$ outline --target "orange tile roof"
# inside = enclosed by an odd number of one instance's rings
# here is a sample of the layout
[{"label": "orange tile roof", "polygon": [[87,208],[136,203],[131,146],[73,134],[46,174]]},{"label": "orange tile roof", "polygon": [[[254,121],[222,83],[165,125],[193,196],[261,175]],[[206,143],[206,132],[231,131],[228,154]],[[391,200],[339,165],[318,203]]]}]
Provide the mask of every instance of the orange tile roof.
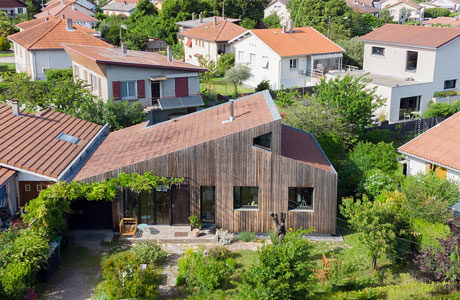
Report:
[{"label": "orange tile roof", "polygon": [[[110,133],[76,176],[75,180],[81,180],[124,167],[182,149],[197,145],[260,125],[272,122],[275,118],[268,102],[274,105],[268,93],[261,92],[236,100],[234,104],[235,121],[223,125],[222,121],[229,118],[229,103],[220,105],[175,119],[145,128],[146,123],[136,125]],[[279,114],[275,119],[280,119]]]},{"label": "orange tile roof", "polygon": [[127,50],[127,54],[123,55],[121,49],[113,48],[96,47],[92,46],[80,45],[63,44],[64,49],[68,52],[72,52],[90,59],[101,64],[106,64],[129,65],[143,67],[170,68],[168,69],[181,69],[190,71],[201,72],[206,70],[204,69],[181,61],[175,60],[169,62],[166,56],[153,52]]},{"label": "orange tile roof", "polygon": [[434,48],[438,48],[460,36],[460,28],[431,27],[393,24],[386,24],[365,35],[360,38],[361,41],[387,43]]},{"label": "orange tile roof", "polygon": [[17,173],[18,172],[7,168],[1,167],[0,168],[0,186],[1,186],[9,179]]},{"label": "orange tile roof", "polygon": [[267,29],[259,29],[249,30],[253,33],[278,54],[283,57],[288,56],[319,54],[345,52],[342,48],[328,39],[323,35],[311,27],[299,27],[293,29],[292,33],[282,33],[281,28]]},{"label": "orange tile roof", "polygon": [[398,151],[402,153],[418,157],[424,160],[429,161],[460,171],[460,112],[459,112],[422,134],[407,143],[399,148]]},{"label": "orange tile roof", "polygon": [[[59,175],[63,172],[97,134],[102,128],[102,126],[61,113],[48,109],[38,113],[34,114],[22,112],[22,116],[13,115],[11,107],[7,105],[0,104],[0,164],[5,167],[18,168],[57,179]],[[65,133],[81,139],[79,143],[75,144],[58,139],[57,136],[61,133]]]},{"label": "orange tile roof", "polygon": [[34,17],[38,19],[43,18],[50,16],[60,16],[64,15],[66,19],[71,19],[75,22],[95,22],[99,21],[95,18],[79,10],[75,9],[73,9],[72,4],[68,4],[64,5],[61,4],[57,5],[57,6],[34,15]]},{"label": "orange tile roof", "polygon": [[246,29],[240,26],[226,20],[217,19],[216,26],[214,26],[214,22],[207,23],[202,25],[185,31],[180,34],[181,36],[203,40],[215,42],[227,42],[247,31]]},{"label": "orange tile roof", "polygon": [[[41,18],[39,19],[32,19],[28,21],[26,21],[16,24],[16,27],[20,28],[25,30],[26,29],[33,27],[44,22],[45,22],[45,18]],[[56,17],[50,16],[49,19],[56,18],[58,17]]]},{"label": "orange tile roof", "polygon": [[74,30],[66,30],[66,24],[67,20],[59,19],[52,19],[48,21],[37,25],[21,32],[16,33],[7,37],[12,41],[17,43],[28,50],[53,49],[63,49],[62,43],[64,43],[89,45],[103,47],[112,47],[111,45],[97,38],[90,34],[93,30],[74,24],[73,23]]},{"label": "orange tile roof", "polygon": [[440,17],[425,21],[424,20],[424,24],[434,24],[449,25],[455,27],[460,27],[460,19],[459,19],[455,17]]}]

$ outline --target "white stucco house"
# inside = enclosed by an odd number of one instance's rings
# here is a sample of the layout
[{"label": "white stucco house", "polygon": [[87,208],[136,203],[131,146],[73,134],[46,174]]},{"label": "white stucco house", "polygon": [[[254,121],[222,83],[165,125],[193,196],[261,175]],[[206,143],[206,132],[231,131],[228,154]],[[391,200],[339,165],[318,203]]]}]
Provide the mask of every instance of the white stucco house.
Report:
[{"label": "white stucco house", "polygon": [[0,1],[0,11],[2,11],[6,12],[9,17],[12,18],[17,15],[20,14],[26,14],[27,12],[27,5],[25,2],[18,0],[4,0]]},{"label": "white stucco house", "polygon": [[273,14],[276,14],[280,19],[281,24],[287,25],[287,23],[290,18],[290,14],[287,7],[289,0],[272,0],[267,6],[264,10],[264,18],[265,18]]},{"label": "white stucco house", "polygon": [[180,33],[181,33],[190,29],[192,29],[214,21],[214,17],[216,17],[218,22],[219,21],[226,20],[226,21],[231,22],[237,24],[241,21],[240,19],[230,18],[218,16],[203,17],[203,13],[201,12],[200,12],[197,18],[195,14],[196,13],[192,13],[192,18],[191,20],[181,21],[175,23],[178,27],[178,36],[179,40],[181,38]]},{"label": "white stucco house", "polygon": [[198,66],[200,65],[199,58],[202,57],[217,64],[220,55],[227,53],[235,53],[234,47],[231,41],[236,37],[242,34],[246,29],[222,18],[213,17],[211,22],[202,25],[185,31],[178,34],[179,38],[183,41],[184,46],[185,62]]},{"label": "white stucco house", "polygon": [[60,69],[72,67],[72,62],[62,46],[62,43],[66,43],[90,45],[105,47],[112,47],[111,45],[93,36],[94,30],[74,24],[71,19],[62,19],[59,17],[55,17],[48,20],[45,17],[44,22],[9,36],[8,39],[12,41],[14,45],[16,72],[25,72],[29,74],[32,80],[46,80],[46,69]]},{"label": "white stucco house", "polygon": [[[63,18],[70,19],[76,24],[89,28],[94,28],[99,21],[99,20],[94,17],[94,14],[91,10],[88,14],[88,10],[76,3],[70,3],[66,4],[60,4],[56,5],[49,9],[43,11],[33,16],[37,19],[49,18],[54,16],[58,16]],[[33,23],[29,21],[24,22],[24,23],[28,22]]]},{"label": "white stucco house", "polygon": [[436,126],[430,129],[402,146],[397,151],[406,156],[407,164],[407,175],[415,175],[419,173],[425,174],[432,169],[439,177],[455,181],[460,185],[460,134],[460,112],[445,120]]},{"label": "white stucco house", "polygon": [[382,8],[388,9],[393,19],[393,21],[397,22],[399,20],[401,13],[403,9],[406,9],[406,11],[410,12],[409,17],[408,15],[409,20],[419,20],[421,16],[422,9],[423,7],[416,3],[412,1],[408,0],[400,0],[396,1],[392,0],[387,0],[380,4]]},{"label": "white stucco house", "polygon": [[65,50],[71,58],[74,76],[78,79],[86,81],[94,94],[105,101],[109,99],[142,103],[148,119],[152,124],[164,121],[189,113],[196,111],[198,107],[204,104],[200,95],[199,82],[199,73],[206,70],[174,59],[170,49],[167,56],[157,53],[111,48],[64,44]]},{"label": "white stucco house", "polygon": [[460,62],[457,57],[460,52],[460,28],[429,27],[391,24],[387,24],[359,38],[364,42],[364,55],[363,70],[330,74],[330,76],[349,74],[356,76],[365,76],[371,80],[369,86],[376,87],[376,93],[386,99],[386,105],[376,112],[376,116],[381,116],[392,122],[408,119],[421,115],[426,109],[435,92],[449,90],[457,90],[460,78]]},{"label": "white stucco house", "polygon": [[95,11],[97,6],[96,6],[95,2],[94,2],[90,0],[50,0],[44,4],[45,6],[43,10],[42,11],[52,8],[59,5],[64,5],[75,4],[83,7],[89,10],[94,12]]},{"label": "white stucco house", "polygon": [[255,88],[262,80],[269,80],[272,89],[299,87],[315,85],[318,79],[323,77],[332,70],[342,70],[342,58],[344,50],[336,44],[311,27],[303,27],[288,29],[282,28],[272,29],[260,29],[248,30],[231,41],[235,48],[235,64],[246,64],[251,70],[252,77],[243,84]]},{"label": "white stucco house", "polygon": [[453,12],[457,12],[459,8],[460,4],[460,0],[433,0],[429,2],[431,4],[441,8],[446,8],[452,11]]}]

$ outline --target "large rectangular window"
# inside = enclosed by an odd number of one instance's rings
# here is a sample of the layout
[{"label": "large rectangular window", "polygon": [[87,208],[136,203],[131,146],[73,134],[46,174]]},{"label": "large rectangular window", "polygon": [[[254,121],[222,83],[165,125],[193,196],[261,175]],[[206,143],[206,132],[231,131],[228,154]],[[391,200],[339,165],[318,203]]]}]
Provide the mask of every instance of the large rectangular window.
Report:
[{"label": "large rectangular window", "polygon": [[97,77],[92,74],[90,74],[90,78],[91,88],[92,91],[97,91],[99,90]]},{"label": "large rectangular window", "polygon": [[129,99],[136,98],[136,81],[122,81],[121,84],[122,99]]},{"label": "large rectangular window", "polygon": [[298,63],[298,59],[290,59],[290,69],[297,69]]},{"label": "large rectangular window", "polygon": [[418,52],[412,51],[407,51],[407,59],[406,70],[409,71],[416,71],[417,67],[418,57]]},{"label": "large rectangular window", "polygon": [[215,223],[215,186],[202,186],[200,187],[201,197],[201,206],[200,204],[201,210],[201,221],[204,223]]},{"label": "large rectangular window", "polygon": [[255,66],[256,62],[256,55],[251,53],[250,56],[250,65]]},{"label": "large rectangular window", "polygon": [[271,132],[266,134],[258,136],[254,138],[253,139],[253,145],[259,147],[260,147],[266,150],[271,150],[271,142],[272,134]]},{"label": "large rectangular window", "polygon": [[454,80],[448,80],[444,81],[444,89],[452,89],[456,88],[456,79],[452,79]]},{"label": "large rectangular window", "polygon": [[314,189],[311,187],[289,187],[288,194],[288,209],[291,210],[299,209],[299,210],[303,209],[312,210],[313,208],[313,193]]},{"label": "large rectangular window", "polygon": [[384,56],[385,50],[385,48],[381,47],[372,47],[372,55]]},{"label": "large rectangular window", "polygon": [[413,112],[418,112],[420,108],[420,102],[421,96],[414,96],[412,97],[405,97],[400,99],[400,107],[399,120],[405,120],[410,119],[414,116]]},{"label": "large rectangular window", "polygon": [[234,209],[247,208],[258,208],[258,187],[240,186],[234,186]]}]

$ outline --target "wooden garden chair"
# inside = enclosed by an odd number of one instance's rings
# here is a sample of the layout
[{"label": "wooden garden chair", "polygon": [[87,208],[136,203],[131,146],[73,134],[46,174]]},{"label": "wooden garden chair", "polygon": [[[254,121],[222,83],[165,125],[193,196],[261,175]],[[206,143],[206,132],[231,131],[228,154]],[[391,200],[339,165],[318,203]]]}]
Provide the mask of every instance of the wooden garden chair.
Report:
[{"label": "wooden garden chair", "polygon": [[136,218],[123,218],[120,223],[120,236],[133,236],[136,234],[138,223]]}]

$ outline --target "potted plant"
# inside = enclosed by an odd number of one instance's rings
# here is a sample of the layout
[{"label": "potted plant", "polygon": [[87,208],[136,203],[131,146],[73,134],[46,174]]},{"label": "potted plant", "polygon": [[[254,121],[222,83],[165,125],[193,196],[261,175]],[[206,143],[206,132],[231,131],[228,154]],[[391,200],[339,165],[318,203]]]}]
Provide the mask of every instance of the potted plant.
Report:
[{"label": "potted plant", "polygon": [[202,223],[200,219],[195,215],[193,215],[189,217],[189,219],[193,235],[193,237],[198,237],[200,233],[200,229],[202,228]]}]

